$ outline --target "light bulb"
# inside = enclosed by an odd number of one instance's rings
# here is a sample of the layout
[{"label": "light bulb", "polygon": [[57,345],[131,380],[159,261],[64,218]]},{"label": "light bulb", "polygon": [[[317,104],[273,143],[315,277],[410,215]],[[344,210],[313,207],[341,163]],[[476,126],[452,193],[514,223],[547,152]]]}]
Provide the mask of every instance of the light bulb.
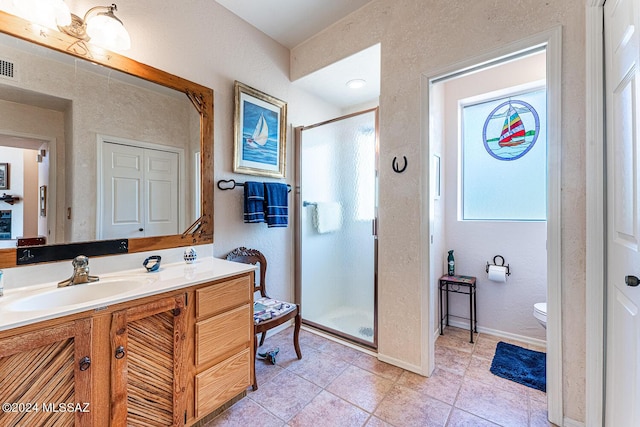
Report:
[{"label": "light bulb", "polygon": [[14,0],[13,4],[17,15],[35,24],[54,29],[57,29],[58,25],[65,26],[71,24],[71,15],[68,7],[63,0]]},{"label": "light bulb", "polygon": [[363,79],[352,79],[347,82],[346,85],[348,87],[351,89],[357,89],[362,87],[366,85],[366,81]]},{"label": "light bulb", "polygon": [[117,20],[104,14],[99,14],[88,19],[86,31],[90,38],[90,42],[108,49],[118,51],[128,50],[131,44],[130,37],[123,25]]}]

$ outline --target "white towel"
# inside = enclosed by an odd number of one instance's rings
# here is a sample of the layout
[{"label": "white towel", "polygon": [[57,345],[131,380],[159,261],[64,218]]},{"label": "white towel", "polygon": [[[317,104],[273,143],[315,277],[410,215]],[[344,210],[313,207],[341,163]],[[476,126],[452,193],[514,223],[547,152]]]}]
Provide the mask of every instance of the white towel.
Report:
[{"label": "white towel", "polygon": [[342,223],[342,207],[340,203],[336,202],[317,202],[314,210],[313,223],[317,232],[321,234],[328,233],[340,230]]}]

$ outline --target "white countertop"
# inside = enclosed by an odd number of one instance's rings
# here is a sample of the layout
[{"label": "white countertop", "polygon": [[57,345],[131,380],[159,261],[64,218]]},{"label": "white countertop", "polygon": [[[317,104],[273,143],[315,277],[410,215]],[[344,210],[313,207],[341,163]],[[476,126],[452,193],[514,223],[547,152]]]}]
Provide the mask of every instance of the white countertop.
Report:
[{"label": "white countertop", "polygon": [[[211,257],[199,259],[194,264],[188,264],[181,262],[170,264],[162,264],[158,272],[147,273],[144,268],[115,272],[111,274],[100,275],[100,281],[89,284],[82,284],[67,288],[57,288],[58,281],[20,288],[5,290],[4,296],[0,297],[0,331],[6,330],[38,322],[81,312],[97,309],[101,309],[107,306],[178,289],[229,277],[255,270],[255,266],[247,264],[232,262]],[[109,286],[109,282],[122,282],[130,280],[136,284],[131,290],[122,291],[116,295],[71,305],[48,307],[36,310],[16,310],[13,306],[22,299],[44,293],[52,294],[57,289],[68,292],[77,287],[88,287]]]}]

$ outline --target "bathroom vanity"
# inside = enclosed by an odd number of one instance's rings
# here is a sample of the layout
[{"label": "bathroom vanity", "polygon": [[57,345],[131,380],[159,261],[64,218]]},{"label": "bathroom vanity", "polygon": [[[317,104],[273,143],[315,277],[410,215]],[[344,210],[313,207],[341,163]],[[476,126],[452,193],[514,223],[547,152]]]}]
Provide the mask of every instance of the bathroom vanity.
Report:
[{"label": "bathroom vanity", "polygon": [[[209,258],[192,265],[181,263],[165,266],[157,273],[124,272],[102,278],[94,284],[76,285],[79,291],[84,286],[107,286],[131,278],[134,290],[76,304],[46,307],[37,307],[38,295],[56,295],[55,283],[7,292],[0,300],[0,402],[4,403],[0,416],[0,425],[45,425],[54,421],[56,425],[93,426],[146,425],[191,425],[212,413],[237,396],[241,397],[251,383],[254,351],[252,305],[253,266]],[[28,303],[34,301],[36,309],[29,311]]]}]

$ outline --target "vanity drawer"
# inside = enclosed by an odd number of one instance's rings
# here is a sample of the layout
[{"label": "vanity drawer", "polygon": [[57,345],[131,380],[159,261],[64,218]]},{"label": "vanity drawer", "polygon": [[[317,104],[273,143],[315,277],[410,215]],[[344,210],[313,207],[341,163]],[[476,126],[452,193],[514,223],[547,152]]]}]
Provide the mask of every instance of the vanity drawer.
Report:
[{"label": "vanity drawer", "polygon": [[241,346],[250,347],[252,337],[251,336],[253,329],[252,321],[253,319],[251,311],[252,307],[249,303],[230,311],[196,323],[196,365],[200,366],[224,355],[230,351]]},{"label": "vanity drawer", "polygon": [[200,417],[207,414],[237,395],[246,389],[251,382],[251,360],[250,347],[244,350],[195,376],[196,402],[196,417]]},{"label": "vanity drawer", "polygon": [[196,317],[199,319],[219,313],[246,303],[250,303],[252,299],[252,287],[249,274],[241,277],[236,278],[196,290]]}]

